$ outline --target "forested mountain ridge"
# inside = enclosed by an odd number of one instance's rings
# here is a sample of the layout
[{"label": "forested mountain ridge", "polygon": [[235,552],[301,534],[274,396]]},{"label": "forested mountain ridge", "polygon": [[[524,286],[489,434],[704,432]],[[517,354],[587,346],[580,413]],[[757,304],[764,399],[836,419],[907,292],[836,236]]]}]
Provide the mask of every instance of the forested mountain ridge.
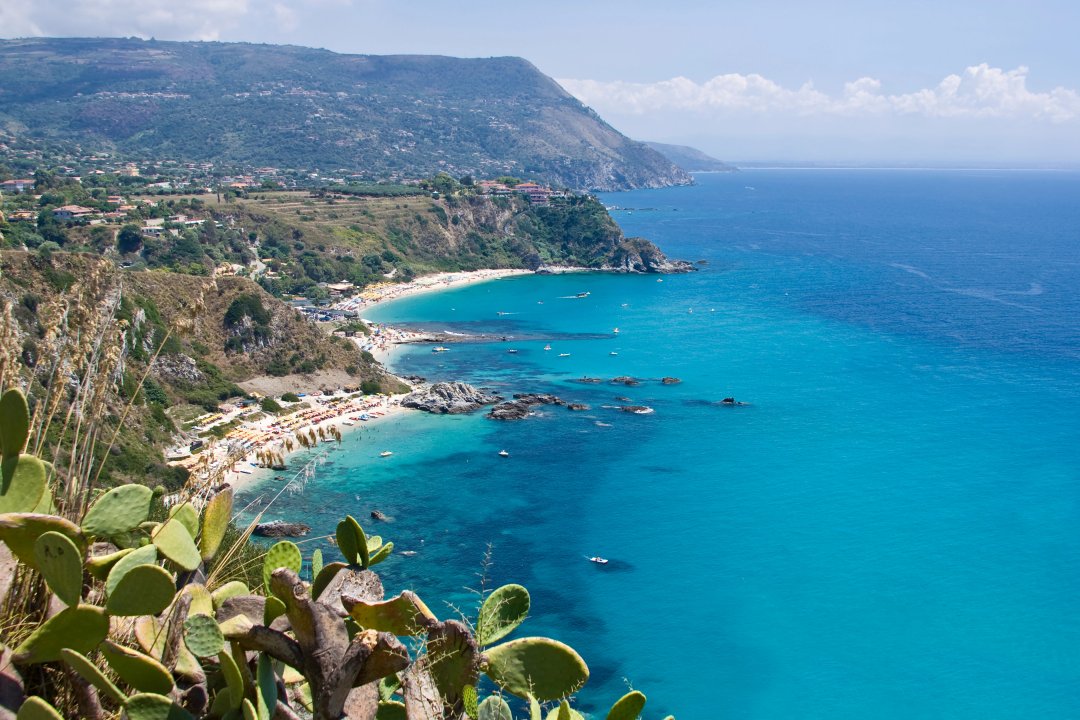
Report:
[{"label": "forested mountain ridge", "polygon": [[514,57],[467,59],[433,56],[366,56],[291,46],[117,39],[34,39],[0,41],[0,128],[12,135],[78,143],[84,152],[106,152],[140,161],[168,158],[189,162],[217,162],[324,170],[380,179],[427,176],[441,171],[487,177],[510,174],[577,189],[612,190],[690,183],[690,176],[651,148],[623,136],[527,61]]}]

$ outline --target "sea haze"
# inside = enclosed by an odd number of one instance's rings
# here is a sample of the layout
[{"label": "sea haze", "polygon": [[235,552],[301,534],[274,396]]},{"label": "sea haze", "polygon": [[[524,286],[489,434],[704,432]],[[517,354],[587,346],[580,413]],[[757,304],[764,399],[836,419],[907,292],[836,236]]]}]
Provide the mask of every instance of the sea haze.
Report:
[{"label": "sea haze", "polygon": [[[442,354],[421,346],[398,355],[393,369],[434,379],[462,379],[503,392],[545,391],[592,407],[584,412],[548,407],[514,424],[469,417],[410,416],[361,429],[330,450],[303,494],[284,494],[267,515],[307,521],[325,534],[346,511],[413,556],[398,555],[380,567],[389,593],[415,588],[441,618],[474,611],[473,587],[519,581],[533,592],[533,613],[519,634],[550,634],[578,648],[593,670],[579,705],[600,717],[629,684],[650,696],[646,717],[712,718],[988,718],[1073,717],[1080,706],[1080,629],[1075,600],[1080,591],[1080,365],[1080,174],[1066,172],[774,170],[698,176],[697,186],[602,196],[627,234],[649,237],[674,257],[707,261],[696,274],[662,277],[600,275],[528,276],[405,299],[370,312],[378,321],[505,334],[507,342],[456,344]],[[637,386],[581,383],[582,377],[641,377]],[[622,413],[625,404],[651,406],[653,414]],[[382,510],[393,522],[372,524],[372,509]],[[273,479],[259,489],[265,497],[282,485]],[[597,553],[612,560],[606,567],[585,560]],[[749,404],[725,407],[726,396]]]}]

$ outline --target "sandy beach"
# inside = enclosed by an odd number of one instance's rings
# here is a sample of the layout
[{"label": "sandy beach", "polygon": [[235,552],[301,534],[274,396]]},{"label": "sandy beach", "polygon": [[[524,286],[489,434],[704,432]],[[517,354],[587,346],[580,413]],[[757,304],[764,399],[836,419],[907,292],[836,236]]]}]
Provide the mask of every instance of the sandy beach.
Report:
[{"label": "sandy beach", "polygon": [[[221,439],[210,440],[201,451],[171,462],[191,471],[190,487],[197,490],[224,482],[241,491],[269,478],[269,470],[263,466],[268,452],[273,454],[275,464],[286,464],[290,473],[300,470],[287,465],[289,456],[305,447],[298,438],[301,433],[310,443],[313,436],[318,444],[335,442],[334,433],[344,434],[364,424],[373,423],[410,410],[399,405],[403,396],[364,396],[314,391],[302,397],[294,411],[275,415],[261,413],[258,408],[240,408],[208,415],[195,429],[201,433],[213,426],[241,421]],[[533,274],[530,270],[490,269],[465,272],[449,272],[421,277],[407,283],[384,283],[366,288],[360,295],[336,304],[334,308],[361,312],[377,304],[406,297],[519,275]],[[397,345],[425,339],[426,335],[376,323],[376,333],[353,338],[357,345],[371,353],[379,363],[387,366]],[[245,384],[247,390],[263,390],[261,394],[279,396],[280,392],[266,393],[257,378]],[[291,390],[299,394],[306,389],[298,385]],[[243,421],[248,415],[260,417],[251,421]],[[573,271],[578,269],[561,268],[557,271]],[[275,385],[272,390],[283,389]]]}]

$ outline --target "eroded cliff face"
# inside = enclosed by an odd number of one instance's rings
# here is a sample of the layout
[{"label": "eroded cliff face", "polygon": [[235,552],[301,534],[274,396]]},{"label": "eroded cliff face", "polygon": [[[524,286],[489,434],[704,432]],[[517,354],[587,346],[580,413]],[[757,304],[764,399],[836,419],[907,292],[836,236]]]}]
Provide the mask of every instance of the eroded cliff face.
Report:
[{"label": "eroded cliff face", "polygon": [[454,209],[456,220],[443,228],[442,248],[450,254],[471,252],[481,246],[497,245],[502,251],[506,267],[521,267],[535,270],[544,267],[582,267],[621,272],[652,273],[688,272],[694,269],[689,262],[669,260],[659,248],[645,238],[627,238],[602,205],[594,198],[585,196],[572,199],[565,204],[538,208],[519,198],[479,198]]}]

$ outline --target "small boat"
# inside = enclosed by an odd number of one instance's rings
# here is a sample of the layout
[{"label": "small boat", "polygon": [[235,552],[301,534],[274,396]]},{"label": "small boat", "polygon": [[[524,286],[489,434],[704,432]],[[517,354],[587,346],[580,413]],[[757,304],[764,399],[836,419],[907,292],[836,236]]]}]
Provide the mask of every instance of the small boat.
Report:
[{"label": "small boat", "polygon": [[437,346],[432,349],[432,352],[445,352],[449,350],[450,349],[444,346]]},{"label": "small boat", "polygon": [[502,457],[509,457],[509,452],[504,449],[499,452],[498,455]]},{"label": "small boat", "polygon": [[620,332],[618,327],[613,328],[613,332],[614,334],[618,334]]},{"label": "small boat", "polygon": [[379,454],[380,457],[390,457],[393,453],[390,451],[384,451]]},{"label": "small boat", "polygon": [[615,351],[612,351],[608,354],[612,356],[616,356],[619,354]]},{"label": "small boat", "polygon": [[401,551],[400,555],[408,557],[414,556],[418,553],[417,552],[412,550]]},{"label": "small boat", "polygon": [[341,423],[344,425],[349,426],[353,426],[355,425],[355,421],[346,419]]},{"label": "small boat", "polygon": [[508,349],[507,352],[509,354],[517,354],[519,350],[515,349]]},{"label": "small boat", "polygon": [[560,357],[566,357],[570,356],[570,353],[561,353],[557,356]]},{"label": "small boat", "polygon": [[591,294],[587,291],[585,292],[581,292],[576,294],[575,298],[584,298],[589,296]]},{"label": "small boat", "polygon": [[547,343],[543,349],[546,351],[550,351],[551,349],[551,345]]},{"label": "small boat", "polygon": [[610,561],[600,556],[595,556],[587,558],[591,562],[603,565],[606,564]]}]

